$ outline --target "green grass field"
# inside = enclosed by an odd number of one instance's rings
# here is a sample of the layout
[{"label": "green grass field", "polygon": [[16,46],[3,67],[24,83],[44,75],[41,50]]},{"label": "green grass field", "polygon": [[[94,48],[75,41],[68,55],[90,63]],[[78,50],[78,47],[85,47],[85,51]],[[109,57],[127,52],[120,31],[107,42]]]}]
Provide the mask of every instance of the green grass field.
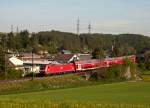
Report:
[{"label": "green grass field", "polygon": [[[37,92],[26,93],[14,94],[4,95],[0,95],[0,106],[4,106],[5,108],[9,107],[12,108],[16,107],[17,108],[29,108],[30,104],[32,106],[31,108],[37,108],[41,107],[42,108],[47,108],[53,105],[55,106],[54,108],[60,108],[60,104],[63,108],[82,108],[80,107],[87,108],[92,108],[90,107],[97,108],[150,108],[150,82],[122,82],[120,83],[107,84],[101,85],[97,85],[84,87],[74,88],[64,89],[52,90]],[[13,105],[17,105],[20,107],[15,106]],[[25,106],[20,106],[23,105]],[[73,105],[75,106],[70,106]]]}]

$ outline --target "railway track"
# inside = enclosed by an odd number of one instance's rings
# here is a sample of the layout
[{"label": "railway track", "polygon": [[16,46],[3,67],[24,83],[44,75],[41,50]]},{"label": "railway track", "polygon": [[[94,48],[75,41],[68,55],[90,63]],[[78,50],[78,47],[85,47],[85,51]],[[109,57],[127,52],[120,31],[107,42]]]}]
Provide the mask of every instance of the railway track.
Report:
[{"label": "railway track", "polygon": [[91,73],[91,71],[87,70],[89,71],[82,71],[74,73],[58,74],[54,75],[56,74],[49,76],[41,76],[43,77],[39,76],[37,78],[37,76],[33,78],[31,77],[26,77],[18,79],[12,79],[4,80],[0,80],[0,84],[10,83],[14,83],[19,82],[17,83],[21,82],[28,81],[32,80],[30,81],[35,80],[40,80],[50,77],[48,78],[53,77],[54,78],[55,77],[56,78],[64,76],[62,75],[73,74],[78,75],[82,75],[86,73]]}]

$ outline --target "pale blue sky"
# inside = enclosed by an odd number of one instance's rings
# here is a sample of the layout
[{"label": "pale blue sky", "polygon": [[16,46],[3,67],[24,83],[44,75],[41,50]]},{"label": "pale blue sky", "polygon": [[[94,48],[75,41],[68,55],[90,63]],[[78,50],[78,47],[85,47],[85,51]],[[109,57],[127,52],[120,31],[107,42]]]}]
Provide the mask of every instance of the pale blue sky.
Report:
[{"label": "pale blue sky", "polygon": [[76,33],[76,24],[78,16],[80,19],[80,33],[84,33],[88,32],[88,23],[91,22],[92,28],[92,32],[103,33],[137,33],[141,34],[148,35],[150,36],[150,0],[0,0],[0,31],[3,32],[9,32],[10,30],[10,25],[14,25],[14,31],[16,30],[16,26],[18,26],[20,30],[27,29],[31,32],[45,31],[53,29],[63,31]]}]

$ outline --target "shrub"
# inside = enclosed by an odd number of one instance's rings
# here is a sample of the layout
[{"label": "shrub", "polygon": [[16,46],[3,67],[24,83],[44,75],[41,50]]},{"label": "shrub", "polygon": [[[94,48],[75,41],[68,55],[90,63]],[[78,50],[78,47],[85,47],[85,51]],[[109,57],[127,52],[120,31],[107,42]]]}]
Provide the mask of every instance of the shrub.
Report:
[{"label": "shrub", "polygon": [[106,69],[105,68],[101,68],[101,69],[94,70],[93,73],[92,75],[91,73],[90,80],[91,80],[94,81],[92,80],[96,81],[101,80],[105,80],[106,74]]},{"label": "shrub", "polygon": [[120,65],[113,65],[109,67],[106,71],[106,78],[109,79],[121,79],[121,75],[122,71],[120,70],[122,70],[122,66]]},{"label": "shrub", "polygon": [[7,68],[5,72],[1,72],[0,74],[0,78],[1,80],[6,79],[14,79],[21,78],[22,72],[21,70],[16,70],[12,68]]},{"label": "shrub", "polygon": [[144,63],[138,63],[138,66],[141,70],[146,71],[146,67]]}]

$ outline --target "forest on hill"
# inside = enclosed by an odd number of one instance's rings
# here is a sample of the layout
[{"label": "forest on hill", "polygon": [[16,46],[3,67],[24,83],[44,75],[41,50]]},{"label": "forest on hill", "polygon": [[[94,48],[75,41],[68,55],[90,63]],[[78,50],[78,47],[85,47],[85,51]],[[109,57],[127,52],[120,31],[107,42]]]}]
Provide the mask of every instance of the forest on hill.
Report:
[{"label": "forest on hill", "polygon": [[1,40],[1,45],[0,43],[1,50],[5,45],[5,49],[9,50],[13,52],[31,52],[33,48],[35,53],[39,52],[40,51],[47,51],[51,54],[59,53],[58,52],[63,49],[68,50],[72,52],[92,52],[95,50],[102,50],[105,54],[106,55],[110,56],[112,52],[112,48],[113,50],[115,55],[118,56],[133,54],[137,54],[145,52],[145,51],[150,49],[150,37],[142,35],[136,34],[120,34],[116,35],[112,34],[102,34],[98,33],[88,34],[81,34],[78,36],[75,34],[66,32],[54,31],[55,30],[35,33],[30,33],[26,30],[25,30],[18,33],[12,33],[0,34]]}]

